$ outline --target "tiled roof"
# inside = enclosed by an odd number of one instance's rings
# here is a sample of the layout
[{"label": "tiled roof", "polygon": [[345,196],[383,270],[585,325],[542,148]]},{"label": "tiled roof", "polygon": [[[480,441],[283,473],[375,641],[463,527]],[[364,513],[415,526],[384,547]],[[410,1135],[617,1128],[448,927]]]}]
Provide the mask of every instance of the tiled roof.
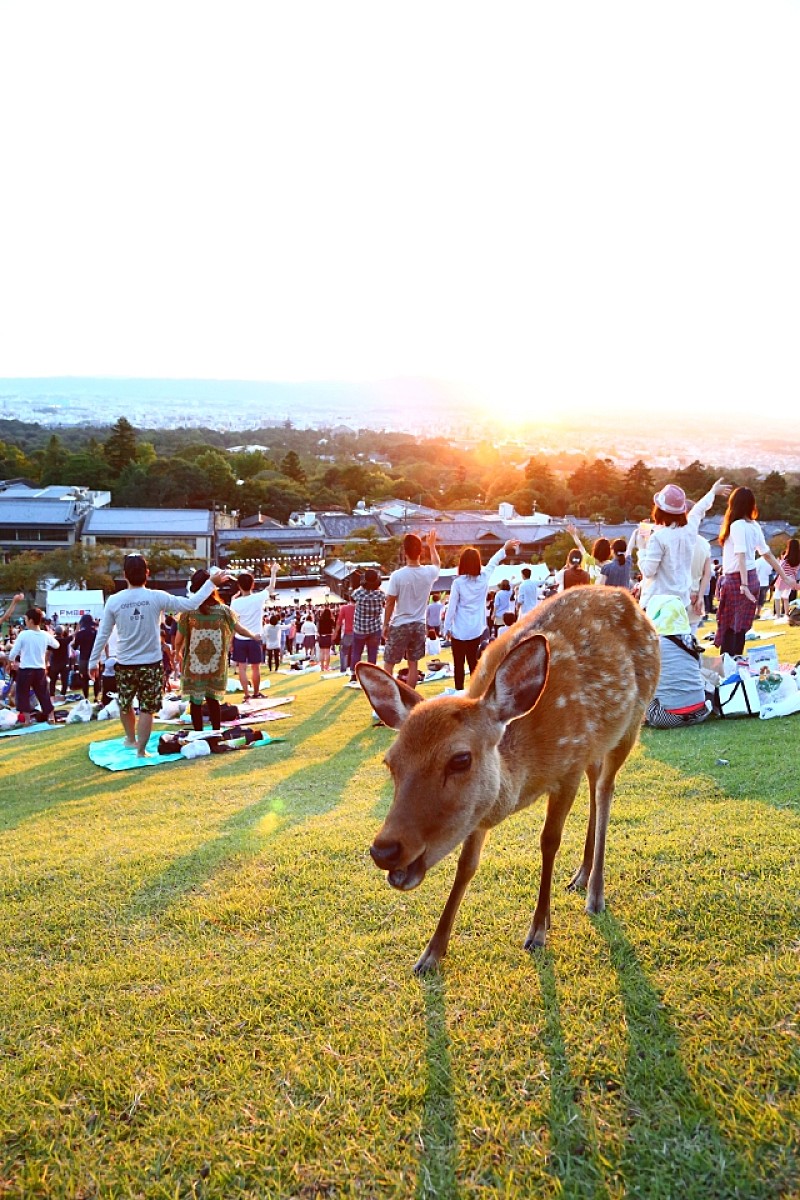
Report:
[{"label": "tiled roof", "polygon": [[29,526],[59,526],[76,524],[79,518],[74,501],[7,499],[0,494],[0,525],[7,526],[12,525],[20,527]]},{"label": "tiled roof", "polygon": [[231,544],[247,539],[253,539],[270,542],[276,545],[289,544],[312,544],[322,546],[323,536],[320,530],[315,526],[297,526],[289,527],[268,528],[262,531],[255,529],[218,530],[217,539],[220,545]]},{"label": "tiled roof", "polygon": [[325,513],[317,513],[317,523],[322,529],[327,540],[343,540],[351,536],[354,530],[365,529],[370,527],[374,528],[378,537],[386,537],[390,536],[387,528],[381,518],[373,514],[362,514],[355,516],[347,514]]},{"label": "tiled roof", "polygon": [[104,508],[91,511],[82,533],[97,536],[110,536],[127,534],[177,536],[210,536],[213,528],[212,511],[203,509],[138,508]]}]

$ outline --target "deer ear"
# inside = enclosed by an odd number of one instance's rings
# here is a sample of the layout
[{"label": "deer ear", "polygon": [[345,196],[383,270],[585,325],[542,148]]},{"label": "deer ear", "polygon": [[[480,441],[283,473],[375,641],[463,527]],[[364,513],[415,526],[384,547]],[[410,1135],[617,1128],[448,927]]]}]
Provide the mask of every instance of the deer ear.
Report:
[{"label": "deer ear", "polygon": [[495,674],[484,695],[483,702],[498,722],[507,723],[526,714],[535,706],[547,682],[549,667],[549,643],[542,634],[534,634],[516,644],[497,667]]},{"label": "deer ear", "polygon": [[412,708],[423,699],[415,690],[396,680],[383,669],[373,664],[360,662],[355,667],[357,679],[378,716],[389,727],[399,730]]}]

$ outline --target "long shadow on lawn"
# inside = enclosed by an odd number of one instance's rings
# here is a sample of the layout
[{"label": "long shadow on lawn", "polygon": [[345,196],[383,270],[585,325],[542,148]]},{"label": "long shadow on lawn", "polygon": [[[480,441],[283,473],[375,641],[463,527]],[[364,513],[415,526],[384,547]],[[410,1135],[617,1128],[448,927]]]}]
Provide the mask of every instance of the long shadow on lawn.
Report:
[{"label": "long shadow on lawn", "polygon": [[569,1066],[558,998],[553,958],[549,951],[534,953],[533,959],[538,974],[545,1013],[544,1041],[547,1049],[550,1079],[550,1107],[548,1119],[550,1138],[549,1170],[567,1196],[600,1198],[608,1195],[597,1153],[577,1102],[578,1089]]},{"label": "long shadow on lawn", "polygon": [[628,1050],[624,1082],[629,1132],[619,1167],[626,1184],[626,1194],[632,1197],[679,1196],[684,1200],[735,1200],[768,1197],[771,1188],[753,1177],[752,1171],[724,1135],[707,1103],[698,1095],[681,1061],[679,1039],[669,1020],[660,996],[648,981],[634,949],[617,920],[608,911],[596,919],[596,926],[607,943],[619,982],[628,1031]]},{"label": "long shadow on lawn", "polygon": [[426,1010],[427,1040],[426,1056],[427,1064],[427,1083],[420,1140],[422,1149],[415,1198],[420,1200],[436,1197],[458,1198],[459,1192],[456,1175],[458,1148],[455,1093],[450,1054],[450,1043],[446,1023],[446,989],[444,977],[437,972],[423,977],[422,986]]},{"label": "long shadow on lawn", "polygon": [[[94,796],[99,790],[108,795],[115,795],[136,789],[142,779],[142,771],[110,772],[94,766],[88,759],[88,741],[77,744],[70,738],[72,754],[62,745],[57,758],[36,755],[34,748],[16,758],[13,771],[3,770],[1,776],[3,796],[0,806],[0,833],[9,831],[44,812]],[[347,707],[353,696],[349,692],[346,697],[337,697],[333,704],[317,711],[301,723],[271,722],[267,732],[287,740],[275,745],[274,753],[282,757],[289,754]],[[154,771],[167,772],[171,783],[178,784],[173,771],[216,768],[218,762],[225,777],[248,773],[252,768],[251,753],[272,755],[272,750],[243,751],[226,759],[203,760],[191,764],[175,763],[170,766],[153,767]],[[36,788],[31,787],[32,772],[37,769]],[[109,736],[120,737],[120,729],[118,725]]]},{"label": "long shadow on lawn", "polygon": [[[134,895],[127,910],[130,917],[156,916],[164,911],[180,896],[206,881],[231,858],[254,858],[270,838],[307,818],[331,811],[347,794],[353,769],[369,747],[371,729],[358,732],[334,754],[312,766],[302,766],[292,775],[282,778],[258,800],[244,807],[215,830],[213,837],[172,862],[164,871],[150,881]],[[300,775],[302,779],[302,793],[287,801],[286,794]],[[331,788],[331,773],[339,774],[344,783],[338,792]],[[257,831],[258,823],[271,815],[274,821],[267,830]]]}]

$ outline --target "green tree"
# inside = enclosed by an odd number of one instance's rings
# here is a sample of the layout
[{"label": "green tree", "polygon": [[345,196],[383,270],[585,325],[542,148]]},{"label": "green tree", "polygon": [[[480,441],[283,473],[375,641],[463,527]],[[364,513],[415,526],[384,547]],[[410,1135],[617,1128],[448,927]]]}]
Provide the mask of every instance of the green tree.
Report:
[{"label": "green tree", "polygon": [[674,473],[673,481],[683,488],[688,498],[697,500],[707,493],[711,485],[717,477],[717,472],[712,468],[704,465],[699,460],[695,460],[688,466]]},{"label": "green tree", "polygon": [[58,435],[53,434],[48,441],[42,460],[41,477],[41,482],[44,487],[53,484],[62,484],[66,483],[65,472],[68,456],[62,441]]},{"label": "green tree", "polygon": [[50,551],[41,558],[43,575],[54,579],[58,587],[79,588],[88,588],[96,586],[92,581],[99,577],[107,580],[110,575],[109,553],[103,550],[78,544],[66,548]]},{"label": "green tree", "polygon": [[110,434],[105,443],[105,453],[106,459],[113,475],[117,477],[128,464],[135,461],[137,453],[136,432],[131,423],[124,417],[120,417],[114,425]]},{"label": "green tree", "polygon": [[280,463],[280,469],[283,475],[292,480],[298,483],[304,483],[306,480],[306,474],[302,467],[299,457],[294,450],[289,450]]},{"label": "green tree", "polygon": [[219,504],[228,504],[233,503],[236,495],[236,478],[226,457],[217,451],[209,450],[195,460],[194,466],[205,474],[208,498]]},{"label": "green tree", "polygon": [[777,471],[771,471],[758,487],[757,494],[760,516],[767,520],[780,520],[786,518],[788,487],[785,476]]},{"label": "green tree", "polygon": [[64,481],[72,486],[89,488],[100,491],[108,490],[111,485],[111,477],[109,468],[104,456],[92,453],[87,449],[67,455],[64,471]]},{"label": "green tree", "polygon": [[641,519],[649,513],[652,507],[655,486],[651,471],[642,460],[637,460],[626,473],[623,480],[621,495],[621,499],[629,515],[634,519]]},{"label": "green tree", "polygon": [[47,577],[44,556],[31,551],[25,551],[14,557],[7,563],[0,563],[0,593],[6,594],[24,593],[33,601],[41,581]]}]

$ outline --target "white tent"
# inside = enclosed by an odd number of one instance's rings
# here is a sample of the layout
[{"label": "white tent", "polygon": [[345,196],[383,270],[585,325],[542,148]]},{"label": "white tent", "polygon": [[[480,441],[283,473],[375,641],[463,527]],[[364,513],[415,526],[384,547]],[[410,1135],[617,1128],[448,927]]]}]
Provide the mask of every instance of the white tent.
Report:
[{"label": "white tent", "polygon": [[93,617],[99,618],[102,614],[104,606],[104,598],[102,590],[85,590],[72,589],[68,590],[48,590],[46,598],[46,614],[48,618],[58,614],[59,622],[68,624],[77,623],[84,613],[88,613]]}]

